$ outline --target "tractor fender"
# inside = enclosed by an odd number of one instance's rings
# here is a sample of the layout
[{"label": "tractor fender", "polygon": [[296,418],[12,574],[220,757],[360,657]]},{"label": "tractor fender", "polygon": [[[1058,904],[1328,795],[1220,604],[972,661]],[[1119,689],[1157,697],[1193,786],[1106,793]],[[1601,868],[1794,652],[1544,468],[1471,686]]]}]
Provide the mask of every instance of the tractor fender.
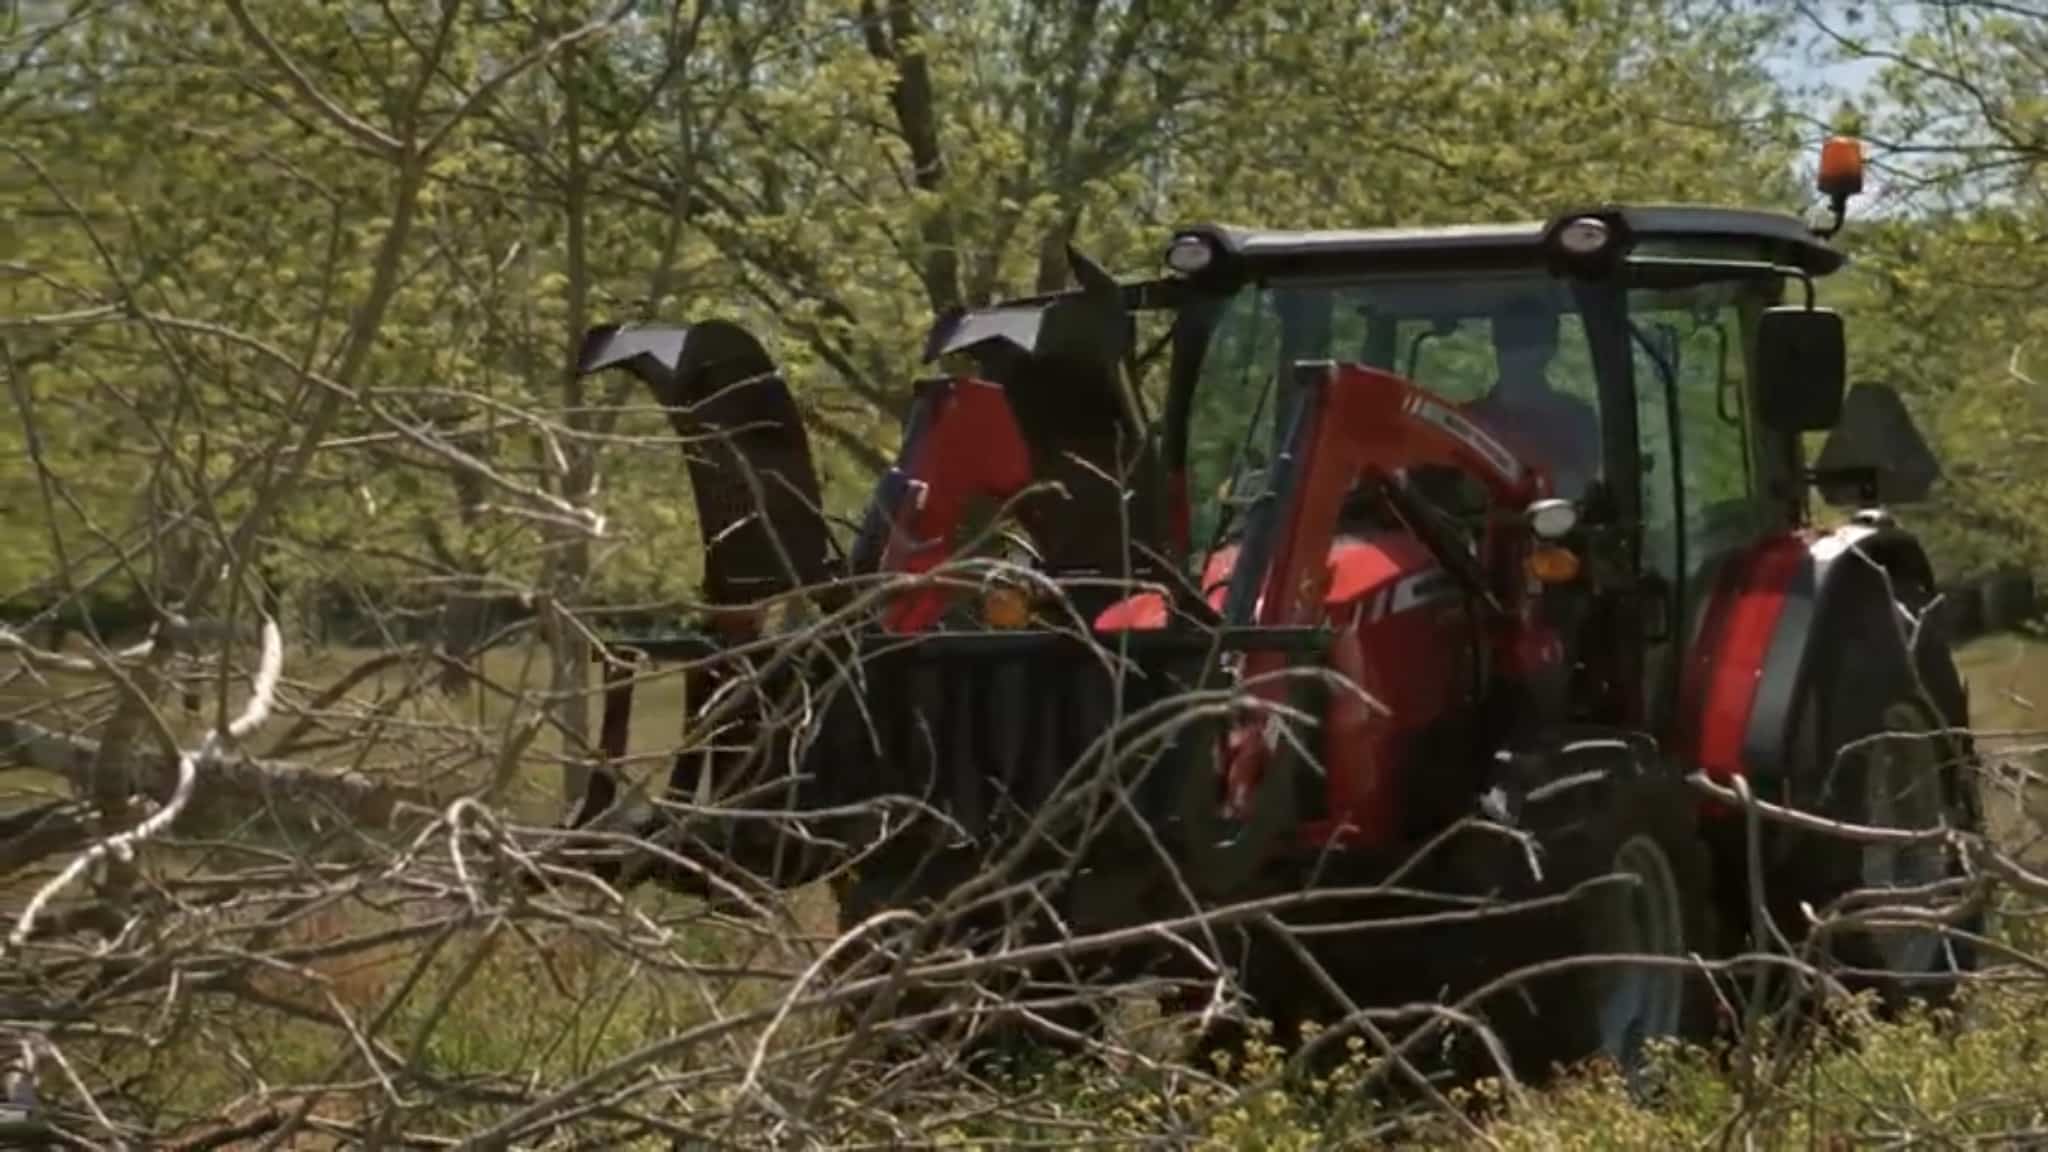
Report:
[{"label": "tractor fender", "polygon": [[1899,587],[1932,588],[1932,565],[1916,538],[1877,516],[1860,516],[1856,521],[1831,530],[1781,533],[1757,543],[1725,564],[1694,634],[1681,697],[1689,705],[1686,725],[1691,761],[1711,779],[1723,783],[1740,774],[1760,782],[1781,780],[1789,764],[1800,702],[1821,640],[1827,609],[1836,599],[1869,589],[1880,568]]}]

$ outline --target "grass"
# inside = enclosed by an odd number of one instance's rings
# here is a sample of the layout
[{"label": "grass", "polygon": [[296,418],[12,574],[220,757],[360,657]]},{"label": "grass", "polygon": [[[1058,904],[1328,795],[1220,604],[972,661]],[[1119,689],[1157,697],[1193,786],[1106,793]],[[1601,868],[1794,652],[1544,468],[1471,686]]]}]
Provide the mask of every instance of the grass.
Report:
[{"label": "grass", "polygon": [[[405,1120],[410,1131],[456,1135],[502,1113],[491,1097],[528,1081],[566,1083],[642,1046],[771,1001],[832,922],[828,897],[807,892],[796,903],[797,934],[781,938],[710,920],[699,904],[645,889],[632,903],[675,934],[669,946],[636,952],[561,922],[463,923],[454,916],[441,950],[429,959],[412,943],[261,972],[255,984],[278,1008],[260,1012],[227,996],[192,992],[178,1004],[186,1026],[166,1043],[81,1042],[74,1053],[98,1083],[124,1082],[127,1110],[155,1115],[162,1128],[246,1112],[261,1087],[331,1082],[321,1115],[344,1122],[381,1089],[363,1074],[345,1032],[284,1010],[343,1011],[358,1021],[376,1017],[423,959],[417,986],[399,1001],[378,1035],[446,1085],[466,1085],[453,1102]],[[1593,1070],[1537,1095],[1486,1129],[1486,1138],[1511,1149],[1702,1147],[1719,1143],[1739,1115],[1758,1147],[1832,1147],[1917,1140],[1961,1147],[1995,1133],[2048,1130],[2048,1086],[2038,1072],[2048,1048],[2048,997],[2037,983],[1975,987],[1953,1013],[1859,1026],[1856,1045],[1814,1053],[1745,1095],[1741,1079],[1692,1051],[1667,1057],[1657,1107],[1642,1107],[1615,1081]],[[1190,1148],[1461,1147],[1478,1143],[1474,1134],[1442,1122],[1392,1135],[1350,1086],[1374,1064],[1358,1049],[1350,1065],[1315,1082],[1228,1100],[1188,1080],[1170,1081],[1141,1067],[1048,1070],[1032,1118],[1015,1118],[987,1096],[911,1099],[884,1116],[853,1107],[890,1069],[863,1069],[834,1094],[852,1117],[843,1139],[904,1144],[904,1124],[939,1146],[972,1147],[1093,1132],[1111,1145],[1174,1130]],[[478,734],[501,733],[535,709],[546,671],[530,653],[506,650],[486,657],[485,680],[450,695],[414,691],[425,667],[391,667],[363,681],[343,743],[297,752],[294,758],[436,783],[490,764],[495,749]],[[2021,765],[2041,768],[2042,706],[2048,706],[2048,642],[2037,636],[1994,636],[1960,651],[1986,756],[2009,784]],[[746,1063],[754,1031],[658,1063],[670,1085],[657,1096],[664,1116],[714,1115],[733,1104],[731,1068]],[[399,910],[358,893],[294,915],[283,935],[287,945],[320,945],[392,924]],[[670,675],[645,682],[636,699],[630,743],[635,754],[655,756],[672,742],[682,702],[679,680]],[[545,734],[523,755],[509,800],[534,819],[555,819],[560,740]],[[317,686],[371,655],[343,651],[289,656],[290,675]],[[73,685],[57,680],[34,689],[0,686],[0,708],[59,707]],[[2018,808],[2013,788],[1993,790],[1995,830],[2011,838],[2048,811]],[[158,1035],[168,1008],[153,1000],[110,1022]],[[2039,956],[2048,944],[2035,920],[2003,923],[2003,936]],[[781,1032],[774,1050],[785,1053],[819,1036],[825,1022],[810,1017]],[[1257,1045],[1239,1058],[1253,1073],[1269,1069],[1276,1054]],[[252,743],[259,752],[291,723],[279,718]],[[761,968],[762,979],[710,976],[710,972]],[[176,870],[177,848],[151,858]],[[204,716],[179,716],[178,726],[194,731]]]},{"label": "grass", "polygon": [[1988,771],[1985,789],[1990,829],[2005,847],[2033,866],[2048,863],[2048,843],[2041,842],[2041,831],[2048,828],[2048,790],[2025,787],[2029,773],[2048,773],[2048,638],[2038,633],[2015,633],[1981,638],[1958,650],[1958,664],[1970,692],[1973,727],[1979,730],[1977,742]]},{"label": "grass", "polygon": [[[286,759],[317,770],[355,770],[452,795],[475,783],[480,766],[496,765],[507,734],[517,731],[547,707],[548,675],[543,649],[529,645],[494,649],[481,656],[476,677],[464,684],[439,681],[439,666],[423,659],[398,660],[379,650],[340,648],[307,649],[288,644],[277,715],[242,744],[254,756]],[[112,689],[97,677],[58,673],[0,679],[0,713],[93,737],[112,703]],[[677,737],[684,703],[681,677],[674,670],[654,669],[644,675],[636,690],[629,745],[636,760],[627,774],[645,774]],[[528,821],[553,822],[561,811],[560,767],[566,742],[557,727],[544,726],[521,755],[500,803]],[[166,724],[187,748],[196,744],[218,715],[218,684],[212,679],[194,685],[194,694],[161,710]],[[0,809],[65,793],[64,781],[44,773],[10,772],[0,793]],[[312,708],[323,688],[371,665],[379,666],[354,684],[344,704]],[[249,668],[241,667],[226,686],[229,714],[245,706]],[[319,720],[321,731],[293,734],[300,714]],[[599,709],[586,707],[590,738],[596,739]],[[253,649],[242,657],[252,665]]]}]

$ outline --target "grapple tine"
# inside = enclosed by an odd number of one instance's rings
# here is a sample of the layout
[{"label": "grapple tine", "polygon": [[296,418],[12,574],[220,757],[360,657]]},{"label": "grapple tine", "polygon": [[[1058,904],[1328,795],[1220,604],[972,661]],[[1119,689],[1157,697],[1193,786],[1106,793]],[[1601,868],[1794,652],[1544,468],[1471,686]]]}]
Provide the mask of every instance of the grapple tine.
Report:
[{"label": "grapple tine", "polygon": [[666,409],[672,427],[689,442],[683,446],[705,547],[705,596],[716,607],[739,607],[803,588],[824,585],[833,572],[834,546],[823,515],[820,484],[801,417],[788,387],[764,347],[739,325],[715,320],[684,327],[630,328],[613,324],[590,329],[578,356],[579,373],[624,369],[648,385]]}]

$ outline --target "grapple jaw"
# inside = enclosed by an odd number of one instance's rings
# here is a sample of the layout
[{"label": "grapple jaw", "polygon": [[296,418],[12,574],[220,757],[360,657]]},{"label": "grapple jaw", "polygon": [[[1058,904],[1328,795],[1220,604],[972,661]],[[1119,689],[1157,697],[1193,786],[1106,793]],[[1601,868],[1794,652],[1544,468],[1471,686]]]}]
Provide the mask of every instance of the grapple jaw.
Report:
[{"label": "grapple jaw", "polygon": [[576,366],[580,375],[622,369],[648,385],[663,405],[673,427],[681,437],[705,548],[705,598],[715,608],[738,608],[803,588],[823,586],[833,575],[838,559],[822,510],[819,479],[800,414],[785,380],[761,343],[735,323],[713,320],[684,327],[604,325],[589,330],[583,341]]},{"label": "grapple jaw", "polygon": [[1071,246],[1067,256],[1079,288],[977,309],[954,309],[940,316],[926,336],[925,360],[970,360],[975,376],[1000,386],[1018,433],[1029,447],[1034,481],[1043,489],[1018,507],[1018,517],[1044,552],[1049,571],[1151,574],[1152,559],[1164,546],[1152,425],[1123,375],[1136,345],[1135,310],[1160,307],[1153,284],[1124,285]]},{"label": "grapple jaw", "polygon": [[1028,356],[1061,361],[1089,361],[1112,367],[1131,349],[1133,316],[1125,298],[1125,289],[1105,270],[1070,245],[1067,256],[1081,289],[1024,299],[979,309],[953,308],[941,315],[927,334],[923,356],[928,363],[956,353],[973,356],[985,366],[1004,357]]}]

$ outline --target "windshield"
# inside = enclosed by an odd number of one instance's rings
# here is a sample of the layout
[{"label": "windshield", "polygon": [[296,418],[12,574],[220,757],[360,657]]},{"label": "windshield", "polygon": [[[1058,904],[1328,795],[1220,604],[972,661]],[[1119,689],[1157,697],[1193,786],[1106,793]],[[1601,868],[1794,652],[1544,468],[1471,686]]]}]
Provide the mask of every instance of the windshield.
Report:
[{"label": "windshield", "polygon": [[1575,499],[1601,474],[1600,401],[1589,343],[1575,296],[1568,285],[1534,269],[1524,272],[1306,280],[1247,284],[1222,302],[1193,381],[1186,440],[1190,541],[1198,558],[1207,552],[1230,509],[1256,493],[1262,469],[1278,449],[1278,418],[1287,405],[1288,366],[1303,359],[1356,362],[1396,372],[1446,400],[1458,403],[1525,458],[1548,469],[1560,494]]}]

